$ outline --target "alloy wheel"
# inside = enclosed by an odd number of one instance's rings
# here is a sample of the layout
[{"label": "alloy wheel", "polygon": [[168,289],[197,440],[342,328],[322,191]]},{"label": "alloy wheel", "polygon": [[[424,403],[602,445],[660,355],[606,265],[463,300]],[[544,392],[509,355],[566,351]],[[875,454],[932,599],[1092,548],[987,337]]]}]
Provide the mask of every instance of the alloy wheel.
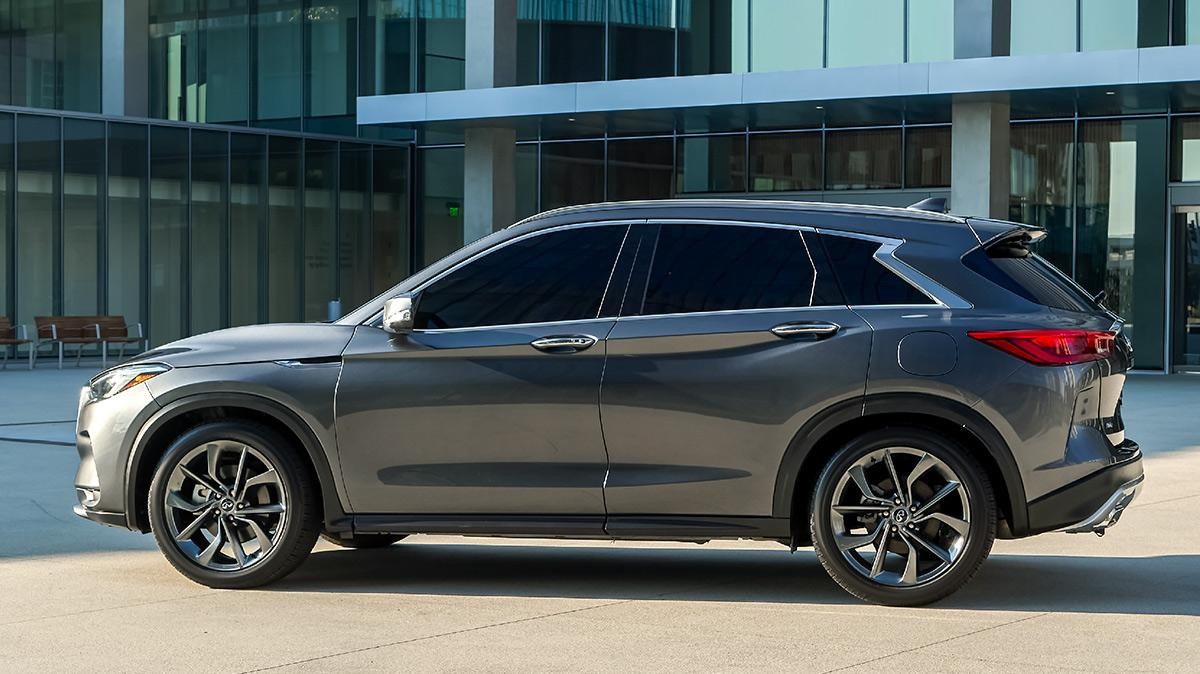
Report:
[{"label": "alloy wheel", "polygon": [[270,554],[285,531],[288,514],[288,493],[277,468],[262,452],[244,443],[228,440],[218,440],[205,443],[190,450],[175,466],[168,481],[163,499],[165,520],[175,546],[197,565],[213,571],[239,571],[258,564]]},{"label": "alloy wheel", "polygon": [[969,496],[963,482],[945,462],[923,450],[907,447],[889,447],[870,452],[857,460],[841,475],[835,487],[828,515],[836,544],[846,562],[859,575],[873,582],[892,587],[916,587],[932,582],[946,573],[958,562],[967,546],[971,519]]}]

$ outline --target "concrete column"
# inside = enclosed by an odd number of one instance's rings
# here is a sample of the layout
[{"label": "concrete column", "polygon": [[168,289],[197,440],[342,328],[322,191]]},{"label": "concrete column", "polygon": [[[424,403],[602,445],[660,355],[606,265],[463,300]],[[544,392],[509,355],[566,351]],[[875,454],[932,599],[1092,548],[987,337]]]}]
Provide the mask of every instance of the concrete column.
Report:
[{"label": "concrete column", "polygon": [[1008,219],[1010,192],[1010,106],[1006,95],[998,96],[956,96],[952,103],[952,132],[951,209],[955,214]]},{"label": "concrete column", "polygon": [[102,29],[102,110],[103,114],[143,117],[148,116],[148,70],[149,56],[148,3],[144,0],[105,0],[103,4]]},{"label": "concrete column", "polygon": [[[500,126],[471,127],[465,130],[463,236],[465,244],[514,223],[515,218],[515,130]],[[516,0],[466,0],[466,19],[465,81],[467,89],[509,86],[515,83],[516,63]]]},{"label": "concrete column", "polygon": [[954,54],[956,59],[1006,56],[1010,54],[1011,20],[1011,0],[955,0],[954,15]]}]

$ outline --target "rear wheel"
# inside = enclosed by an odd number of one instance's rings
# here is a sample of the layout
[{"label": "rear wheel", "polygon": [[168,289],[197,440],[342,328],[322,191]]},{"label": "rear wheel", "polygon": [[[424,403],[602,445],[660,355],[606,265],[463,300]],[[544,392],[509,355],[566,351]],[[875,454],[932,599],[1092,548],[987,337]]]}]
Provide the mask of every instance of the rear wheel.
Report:
[{"label": "rear wheel", "polygon": [[321,538],[328,542],[340,547],[355,549],[371,549],[387,547],[407,537],[406,535],[372,534],[355,534],[348,537],[343,537],[336,534],[322,533]]},{"label": "rear wheel", "polygon": [[995,537],[996,513],[993,491],[983,468],[958,444],[933,432],[917,429],[889,429],[868,433],[848,443],[832,457],[818,480],[811,511],[812,536],[819,559],[834,580],[851,593],[870,602],[899,606],[923,605],[944,598],[965,584],[988,556]]},{"label": "rear wheel", "polygon": [[300,460],[294,447],[270,428],[250,422],[222,421],[201,425],[181,436],[168,448],[155,471],[148,499],[151,528],[161,551],[178,571],[196,582],[215,588],[249,588],[273,582],[295,569],[310,553],[320,529],[318,493],[307,466]]}]

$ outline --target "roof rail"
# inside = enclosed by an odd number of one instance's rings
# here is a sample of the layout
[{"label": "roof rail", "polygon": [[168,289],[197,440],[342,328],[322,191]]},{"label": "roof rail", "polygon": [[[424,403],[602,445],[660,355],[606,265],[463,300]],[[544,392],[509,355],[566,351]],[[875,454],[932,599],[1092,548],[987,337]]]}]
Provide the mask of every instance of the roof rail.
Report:
[{"label": "roof rail", "polygon": [[916,210],[934,212],[943,214],[948,212],[947,203],[947,198],[943,197],[929,197],[906,207],[911,210]]}]

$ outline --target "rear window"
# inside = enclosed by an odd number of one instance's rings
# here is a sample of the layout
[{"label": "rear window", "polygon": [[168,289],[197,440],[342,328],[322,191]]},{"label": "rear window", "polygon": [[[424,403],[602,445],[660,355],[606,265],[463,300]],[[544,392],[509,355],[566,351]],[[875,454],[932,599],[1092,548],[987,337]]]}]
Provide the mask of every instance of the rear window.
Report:
[{"label": "rear window", "polygon": [[1094,312],[1103,310],[1092,298],[1062,272],[1043,258],[1023,248],[1013,246],[994,249],[990,251],[978,250],[966,256],[963,261],[969,268],[999,285],[1031,302],[1053,308],[1081,312]]}]

